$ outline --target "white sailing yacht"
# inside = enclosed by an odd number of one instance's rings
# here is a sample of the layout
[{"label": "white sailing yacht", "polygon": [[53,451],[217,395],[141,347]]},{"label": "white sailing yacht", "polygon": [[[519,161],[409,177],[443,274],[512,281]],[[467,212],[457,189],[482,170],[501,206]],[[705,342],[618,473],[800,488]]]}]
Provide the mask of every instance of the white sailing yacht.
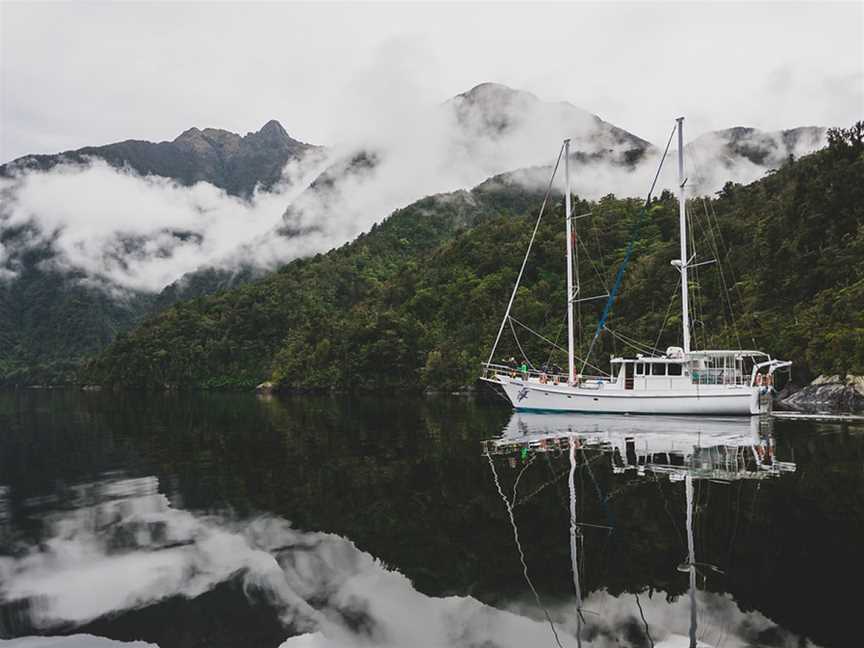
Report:
[{"label": "white sailing yacht", "polygon": [[[494,344],[480,379],[501,387],[516,410],[621,413],[719,415],[754,415],[770,412],[774,372],[791,366],[791,362],[773,359],[766,353],[755,350],[698,350],[691,348],[690,316],[688,298],[688,268],[698,265],[688,254],[684,164],[683,117],[677,119],[678,164],[680,239],[680,258],[670,262],[681,271],[682,347],[670,347],[662,354],[638,354],[633,357],[612,356],[610,375],[592,376],[577,373],[574,349],[574,304],[577,300],[573,277],[573,265],[575,223],[571,210],[571,194],[569,164],[569,140],[564,140],[567,287],[568,371],[566,375],[556,375],[547,371],[516,369],[492,362],[506,323],[511,322],[510,314],[533,242],[532,238]],[[603,330],[606,317],[619,285],[626,257],[594,336],[594,342]],[[542,212],[533,231],[536,236]]]}]

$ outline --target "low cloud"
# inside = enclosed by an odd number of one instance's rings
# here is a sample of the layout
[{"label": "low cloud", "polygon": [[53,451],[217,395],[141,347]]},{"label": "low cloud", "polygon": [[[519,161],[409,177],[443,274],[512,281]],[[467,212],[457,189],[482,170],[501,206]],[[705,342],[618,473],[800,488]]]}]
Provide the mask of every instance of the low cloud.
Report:
[{"label": "low cloud", "polygon": [[[368,106],[353,106],[353,118],[344,124],[341,144],[325,154],[316,152],[285,167],[282,182],[270,191],[256,191],[249,200],[239,199],[204,181],[187,188],[167,178],[137,175],[94,158],[84,165],[62,164],[48,171],[24,171],[10,179],[0,180],[5,203],[0,214],[0,228],[30,227],[30,240],[18,238],[0,248],[0,279],[14,278],[16,254],[33,245],[51,246],[55,255],[43,265],[84,273],[87,282],[110,289],[154,292],[197,269],[210,266],[231,269],[247,266],[265,269],[346,243],[399,208],[424,196],[473,187],[494,175],[525,168],[508,179],[532,188],[545,185],[563,137],[570,137],[574,160],[572,189],[582,197],[595,198],[611,193],[626,196],[644,196],[650,184],[661,150],[565,102],[542,102],[533,95],[488,83],[438,106],[425,100],[412,81],[409,68],[389,68],[383,63],[370,71]],[[718,190],[728,179],[746,183],[759,177],[785,155],[785,143],[754,139],[751,145],[770,145],[777,155],[759,163],[728,154],[728,138],[702,137],[687,149],[700,174],[692,186],[702,194]],[[675,166],[670,159],[661,177],[660,187],[675,187]],[[819,147],[819,141],[802,138],[791,146],[796,155]],[[327,183],[309,184],[325,167],[329,169]]]},{"label": "low cloud", "polygon": [[[46,264],[57,269],[81,271],[94,282],[130,290],[156,292],[183,274],[203,266],[216,264],[230,256],[245,242],[254,241],[275,226],[284,208],[320,169],[321,162],[317,153],[285,167],[282,183],[269,192],[256,191],[249,200],[237,198],[204,181],[187,188],[168,178],[141,175],[127,169],[116,169],[97,157],[83,165],[62,164],[48,171],[27,171],[2,182],[0,189],[7,198],[0,214],[0,226],[7,228],[27,228],[28,238],[15,237],[16,248],[8,241],[4,253],[0,247],[0,265],[25,248],[50,245],[55,255]],[[255,266],[257,260],[251,257],[247,262]]]}]

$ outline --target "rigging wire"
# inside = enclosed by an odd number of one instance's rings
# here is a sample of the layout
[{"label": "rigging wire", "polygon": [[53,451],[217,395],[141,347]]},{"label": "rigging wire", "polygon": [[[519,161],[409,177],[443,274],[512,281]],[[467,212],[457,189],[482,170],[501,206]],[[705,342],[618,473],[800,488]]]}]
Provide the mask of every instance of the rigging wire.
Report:
[{"label": "rigging wire", "polygon": [[[702,344],[702,348],[708,348],[707,336],[704,318],[704,304],[701,281],[699,275],[699,264],[697,263],[692,266],[695,281],[693,294],[694,298],[691,308],[693,317],[691,318],[692,334],[698,349],[697,332],[697,325],[701,325]],[[685,199],[685,215],[689,224],[688,231],[691,254],[690,258],[695,260],[697,257],[697,252],[694,234],[693,220],[692,213],[686,208],[686,197]]]},{"label": "rigging wire", "polygon": [[[699,197],[702,203],[706,221],[704,225],[695,213],[688,213],[691,223],[698,223],[702,230],[705,240],[719,267],[721,281],[723,286],[723,292],[724,304],[728,307],[729,319],[726,315],[726,308],[721,310],[725,326],[732,331],[738,344],[739,349],[743,348],[733,306],[731,302],[729,286],[726,279],[720,252],[720,246],[717,242],[718,238],[723,246],[728,261],[730,253],[723,240],[718,221],[716,223],[717,233],[714,232],[714,225],[709,214],[705,196],[703,195]],[[704,320],[704,300],[700,302],[702,317],[697,316],[693,328],[695,338],[695,325],[697,321],[702,324],[703,345],[707,346],[707,331]],[[702,297],[701,283],[698,279],[697,265],[693,267],[697,278],[696,289],[699,293],[696,299],[701,301]],[[692,168],[698,168],[690,152],[685,150],[685,154]],[[740,290],[732,277],[734,286],[739,297],[739,301],[743,304]],[[694,228],[690,227],[690,233],[695,257],[695,244],[692,238]],[[729,271],[731,276],[732,270],[730,266]],[[753,343],[755,348],[756,343],[754,338]],[[711,208],[713,212],[713,202]]]},{"label": "rigging wire", "polygon": [[558,345],[558,341],[562,333],[567,320],[567,314],[566,311],[562,318],[561,323],[556,334],[555,341],[551,342],[552,346],[550,349],[546,362],[547,366],[551,364],[553,354],[556,349],[564,349]]},{"label": "rigging wire", "polygon": [[660,349],[649,346],[625,335],[612,330],[608,326],[604,326],[604,330],[608,331],[613,337],[619,338],[624,344],[633,348],[641,353],[645,353],[647,351],[651,356],[662,355],[662,351]]},{"label": "rigging wire", "polygon": [[733,555],[734,545],[738,531],[741,514],[741,496],[743,488],[743,479],[738,484],[735,507],[735,517],[727,553],[727,562],[731,568],[733,560],[732,553]]},{"label": "rigging wire", "polygon": [[[712,202],[710,202],[711,211],[714,215],[713,223],[708,210],[708,202],[704,195],[700,197],[705,215],[707,226],[702,228],[711,251],[717,262],[721,280],[723,286],[724,300],[728,308],[732,326],[731,327],[736,339],[739,350],[743,348],[736,319],[735,312],[731,300],[729,287],[726,279],[720,252],[721,245],[725,254],[725,262],[729,261],[731,251],[725,244]],[[730,263],[728,268],[731,280],[742,306],[744,302]],[[685,154],[690,162],[694,162],[693,157],[690,152],[685,150]],[[757,346],[755,339],[751,336],[754,348]],[[724,313],[724,321],[728,324]],[[698,168],[694,163],[693,168]],[[716,236],[714,230],[716,224]]]},{"label": "rigging wire", "polygon": [[588,257],[588,259],[595,273],[598,277],[608,297],[609,292],[609,288],[604,279],[597,266],[592,259],[588,250],[581,238],[577,240],[582,247]]},{"label": "rigging wire", "polygon": [[659,343],[667,322],[672,306],[676,299],[681,282],[681,275],[679,272],[679,277],[671,296],[666,312],[656,339],[654,345],[655,349]]},{"label": "rigging wire", "polygon": [[611,511],[608,506],[608,496],[604,496],[597,480],[590,465],[590,462],[585,454],[584,447],[582,450],[583,458],[587,471],[595,489],[600,505],[606,515],[610,534],[615,530],[615,519]]},{"label": "rigging wire", "polygon": [[515,503],[517,500],[517,493],[518,485],[522,477],[526,471],[531,465],[536,458],[536,454],[532,454],[530,458],[524,464],[517,475],[512,488],[513,495],[511,501]]},{"label": "rigging wire", "polygon": [[547,462],[550,462],[550,470],[552,473],[552,478],[546,481],[534,490],[517,501],[514,499],[513,507],[514,509],[522,505],[527,503],[546,488],[551,485],[557,483],[563,476],[567,474],[566,470],[561,471],[555,475],[554,469],[551,468],[551,461],[548,457],[548,453],[544,453],[546,456]]},{"label": "rigging wire", "polygon": [[656,473],[652,472],[651,474],[657,486],[663,500],[664,507],[669,517],[676,532],[676,536],[683,546],[685,541],[683,540],[681,530],[669,506],[669,502],[663,489],[662,484]]},{"label": "rigging wire", "polygon": [[[571,235],[574,243],[577,243],[572,246],[575,250],[575,257],[574,261],[575,269],[576,288],[574,294],[570,296],[570,302],[581,293],[581,286],[579,268],[579,244],[580,240],[578,236],[574,217],[570,215],[571,227]],[[577,318],[579,346],[581,347],[583,335],[581,300],[577,302]]]},{"label": "rigging wire", "polygon": [[530,366],[533,371],[535,368],[525,353],[520,343],[514,327],[513,326],[513,319],[508,317],[508,321],[515,340],[521,354],[526,363]]},{"label": "rigging wire", "polygon": [[[721,231],[718,218],[713,203],[709,203],[710,208],[710,212],[717,229],[717,237],[725,253],[725,257],[728,261],[731,256],[731,249],[727,247]],[[743,308],[744,299],[737,281],[731,261],[728,266],[731,282],[738,296],[739,302]],[[751,340],[754,347],[758,346],[751,332]]]},{"label": "rigging wire", "polygon": [[[539,333],[535,331],[522,322],[511,316],[507,316],[510,321],[511,319],[511,327],[513,322],[514,322],[539,338],[554,346],[558,349],[564,352],[568,352],[566,350]],[[586,362],[583,366],[588,366],[606,376],[610,375],[598,367],[597,367]],[[576,358],[581,361],[583,358]]]},{"label": "rigging wire", "polygon": [[[719,228],[719,222],[716,223],[717,229],[716,236],[714,232],[714,227],[704,195],[702,201],[708,229],[711,235],[711,242],[713,245],[713,254],[717,258],[721,281],[723,285],[725,301],[729,309],[730,316],[732,320],[733,329],[740,349],[743,348],[740,337],[734,309],[731,301],[730,292],[721,260],[720,247],[722,245],[726,254],[726,261],[728,261],[730,252],[726,247]],[[741,303],[743,306],[743,299],[736,281],[735,283],[733,272],[730,263],[729,273]],[[756,345],[755,340],[753,340],[754,348]],[[718,239],[720,243],[718,246]]]},{"label": "rigging wire", "polygon": [[490,354],[487,364],[491,364],[507,319],[514,301],[535,239],[550,195],[553,182],[561,161],[565,145],[562,144],[548,184],[544,198],[529,243],[528,247],[519,272],[504,316]]},{"label": "rigging wire", "polygon": [[643,219],[651,202],[651,198],[677,127],[677,122],[671,132],[647,196],[636,222],[622,262],[619,267],[613,287],[589,347],[581,373],[584,373],[584,368],[598,338],[604,327],[607,318],[614,302],[623,280],[623,275],[633,251],[634,245]]},{"label": "rigging wire", "polygon": [[[703,233],[705,240],[714,259],[717,262],[723,288],[723,306],[728,307],[728,316],[725,308],[721,308],[721,313],[724,324],[727,330],[731,329],[738,343],[738,349],[742,348],[735,318],[735,316],[729,296],[729,291],[726,282],[719,250],[714,240],[714,234],[706,215],[706,223],[703,223],[698,217],[698,212],[691,215],[691,219],[694,223],[698,223]],[[703,204],[703,210],[707,211],[705,207],[704,195],[701,199]]]},{"label": "rigging wire", "polygon": [[603,254],[603,250],[601,246],[597,227],[592,215],[592,220],[591,222],[594,235],[600,262],[601,265],[605,265],[605,258]]},{"label": "rigging wire", "polygon": [[[538,607],[542,609],[554,636],[555,641],[559,648],[563,647],[553,621],[548,611],[543,605],[538,592],[535,587],[529,575],[524,553],[519,537],[512,506],[501,486],[491,455],[487,450],[486,454],[497,490],[506,508],[514,534],[514,541],[519,554],[520,560],[523,570],[523,576],[532,592]],[[514,485],[514,495],[515,493],[515,483]]]}]

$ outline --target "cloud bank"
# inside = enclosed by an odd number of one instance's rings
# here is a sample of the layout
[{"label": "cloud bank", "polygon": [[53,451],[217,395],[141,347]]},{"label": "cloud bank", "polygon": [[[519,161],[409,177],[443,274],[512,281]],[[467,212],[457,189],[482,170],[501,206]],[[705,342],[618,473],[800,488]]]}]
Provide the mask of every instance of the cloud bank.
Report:
[{"label": "cloud bank", "polygon": [[[166,177],[137,175],[134,171],[114,168],[101,159],[91,159],[87,165],[61,164],[48,171],[26,171],[10,179],[0,179],[0,191],[5,198],[0,214],[0,229],[27,228],[29,235],[0,246],[0,264],[10,276],[15,272],[14,258],[30,247],[47,246],[53,249],[53,258],[42,264],[57,270],[82,272],[95,283],[135,291],[156,292],[189,271],[226,261],[246,243],[256,240],[274,227],[286,205],[320,171],[321,159],[316,152],[302,160],[289,163],[283,171],[283,181],[270,192],[257,190],[248,201],[229,195],[223,190],[203,181],[188,188]],[[242,260],[257,266],[257,258]]]},{"label": "cloud bank", "polygon": [[[285,166],[282,182],[270,191],[256,191],[250,200],[238,199],[203,181],[188,188],[166,178],[139,175],[92,158],[86,165],[62,164],[48,171],[25,170],[1,183],[0,229],[28,228],[26,234],[0,244],[0,279],[13,279],[21,252],[34,246],[50,246],[54,256],[43,266],[82,273],[89,282],[115,290],[154,292],[201,267],[270,269],[298,257],[325,251],[351,240],[396,209],[425,196],[473,187],[493,175],[528,168],[510,178],[533,188],[545,185],[564,136],[572,139],[574,192],[592,199],[605,195],[642,196],[647,191],[658,161],[658,148],[568,103],[541,101],[531,94],[492,84],[482,85],[441,105],[427,102],[413,85],[409,69],[384,71],[376,68],[369,78],[368,105],[353,106],[355,120],[344,123],[341,144],[325,154],[317,152]],[[698,139],[687,149],[699,169],[698,191],[709,194],[728,180],[751,181],[784,157],[790,144],[763,136],[739,137],[734,144],[740,149],[769,147],[772,154],[756,162],[730,150],[730,138],[718,135]],[[791,143],[791,151],[805,152],[822,145],[818,138],[802,138]],[[669,163],[661,177],[661,187],[675,186],[675,165]],[[325,176],[309,185],[326,168]]]}]

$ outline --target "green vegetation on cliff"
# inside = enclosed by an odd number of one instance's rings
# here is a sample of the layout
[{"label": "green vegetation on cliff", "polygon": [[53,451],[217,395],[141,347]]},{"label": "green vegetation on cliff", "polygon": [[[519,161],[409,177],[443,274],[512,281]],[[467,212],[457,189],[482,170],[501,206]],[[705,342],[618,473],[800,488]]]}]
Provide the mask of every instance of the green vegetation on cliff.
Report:
[{"label": "green vegetation on cliff", "polygon": [[[400,211],[350,244],[314,258],[295,261],[265,279],[217,295],[177,304],[117,340],[86,367],[81,378],[89,382],[140,387],[244,387],[269,379],[284,387],[327,389],[432,388],[450,389],[471,383],[492,342],[520,264],[542,196],[499,177],[469,191],[427,198]],[[864,372],[864,122],[849,129],[830,131],[828,149],[789,163],[751,186],[727,185],[716,198],[693,201],[690,208],[696,251],[700,259],[720,258],[723,271],[707,265],[694,274],[690,288],[696,299],[694,343],[700,347],[753,346],[794,361],[799,381],[818,373]],[[668,263],[677,256],[677,202],[666,192],[652,201],[609,326],[616,332],[663,348],[678,341],[679,323],[674,303],[675,273]],[[512,314],[550,339],[558,339],[564,308],[563,215],[559,204],[544,219]],[[584,253],[580,266],[584,295],[602,294],[622,259],[641,201],[609,196],[597,202],[577,201],[574,212],[593,214],[579,222],[580,236],[600,269],[597,273]],[[582,347],[586,346],[603,302],[583,304]],[[609,333],[603,335],[592,359],[604,366],[610,351],[625,351]],[[545,360],[550,345],[527,335],[519,335],[527,354],[536,360]],[[520,355],[508,332],[498,355]]]}]

